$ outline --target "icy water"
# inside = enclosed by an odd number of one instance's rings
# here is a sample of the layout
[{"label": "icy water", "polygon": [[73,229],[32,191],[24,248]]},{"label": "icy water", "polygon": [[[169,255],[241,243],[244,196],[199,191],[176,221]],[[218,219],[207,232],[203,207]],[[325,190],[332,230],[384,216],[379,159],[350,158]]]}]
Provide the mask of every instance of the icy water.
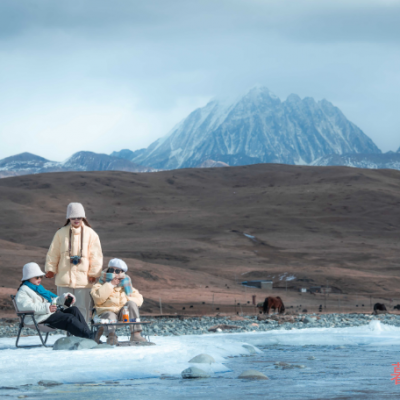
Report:
[{"label": "icy water", "polygon": [[[204,399],[210,396],[218,396],[218,399],[264,398],[273,399],[392,399],[400,396],[400,385],[396,386],[390,379],[393,372],[392,364],[400,360],[398,347],[390,346],[376,350],[363,346],[347,346],[343,348],[336,346],[284,346],[276,345],[262,348],[264,354],[245,357],[236,357],[227,360],[226,366],[231,369],[231,372],[216,374],[213,378],[197,380],[185,380],[174,377],[167,377],[148,379],[139,379],[101,383],[67,384],[50,388],[35,386],[0,390],[0,398],[18,398],[22,395],[32,399],[57,399],[61,400],[106,398],[111,399],[123,399],[135,397],[139,399]],[[241,372],[248,369],[255,369],[262,372],[270,378],[266,381],[245,381],[237,378]],[[274,363],[278,361],[303,365],[304,369],[277,369]],[[316,360],[307,360],[312,355]]]},{"label": "icy water", "polygon": [[[300,331],[276,331],[262,334],[220,335],[201,337],[186,337],[160,340],[159,359],[162,359],[162,346],[176,346],[175,354],[182,345],[181,358],[187,360],[189,356],[188,349],[194,346],[197,353],[204,352],[207,342],[208,352],[224,348],[229,350],[233,356],[226,356],[222,359],[226,372],[216,372],[212,378],[205,379],[183,380],[175,371],[188,367],[171,358],[169,353],[164,358],[171,363],[171,374],[165,367],[158,378],[116,380],[116,375],[109,381],[71,383],[47,388],[35,385],[5,387],[1,379],[2,373],[0,365],[0,398],[55,399],[63,400],[84,399],[180,399],[205,399],[211,397],[218,400],[233,399],[387,399],[399,398],[400,386],[391,381],[394,364],[400,361],[398,344],[400,340],[400,328],[387,327],[379,324],[357,328],[335,329],[312,329]],[[265,381],[249,381],[238,379],[239,374],[249,368],[263,372],[270,379]],[[237,350],[244,343],[255,345],[262,353],[238,356]],[[305,367],[289,369],[276,368],[275,362],[284,362]],[[118,362],[118,354],[116,349],[115,356],[103,369],[112,369],[112,365]],[[58,359],[61,370],[68,367],[68,360],[64,360]],[[136,375],[137,365],[133,364],[126,374]],[[53,379],[50,369],[42,379]],[[144,353],[140,353],[139,362],[146,363]],[[72,352],[56,352],[68,357]],[[27,355],[32,353],[25,353],[25,362],[29,362]],[[22,354],[19,349],[12,354]],[[49,355],[56,353],[49,350]],[[156,365],[156,360],[150,362]],[[178,364],[179,368],[173,368]],[[7,367],[3,365],[5,372]]]}]

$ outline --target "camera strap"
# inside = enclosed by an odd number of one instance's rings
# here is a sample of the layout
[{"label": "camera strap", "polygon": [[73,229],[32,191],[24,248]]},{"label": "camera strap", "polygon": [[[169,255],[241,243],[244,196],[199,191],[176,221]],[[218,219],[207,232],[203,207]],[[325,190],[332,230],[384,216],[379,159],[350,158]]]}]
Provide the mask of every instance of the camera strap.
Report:
[{"label": "camera strap", "polygon": [[[72,240],[72,228],[70,228],[69,237],[69,257],[71,257],[71,250],[72,244],[71,246]],[[80,234],[81,238],[80,253],[80,257],[82,258],[83,240],[83,226],[81,226],[81,232]]]}]

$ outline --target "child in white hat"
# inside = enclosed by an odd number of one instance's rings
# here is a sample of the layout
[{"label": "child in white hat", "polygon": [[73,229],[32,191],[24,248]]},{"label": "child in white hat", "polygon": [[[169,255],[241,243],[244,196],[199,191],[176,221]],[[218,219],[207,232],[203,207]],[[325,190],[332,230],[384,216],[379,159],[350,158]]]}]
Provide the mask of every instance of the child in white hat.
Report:
[{"label": "child in white hat", "polygon": [[[108,269],[103,271],[101,275],[98,283],[94,285],[91,294],[95,304],[96,313],[100,319],[117,320],[122,322],[122,315],[124,307],[127,307],[129,312],[129,320],[133,319],[137,320],[140,317],[139,312],[139,308],[143,303],[143,296],[137,290],[132,287],[132,283],[130,277],[126,274],[128,267],[126,263],[122,260],[116,258],[111,260],[108,265]],[[131,334],[130,341],[135,342],[142,342],[147,340],[141,336],[142,325],[131,325]],[[107,336],[107,343],[113,345],[118,345],[118,339],[115,333],[115,327],[109,326],[105,332]]]}]

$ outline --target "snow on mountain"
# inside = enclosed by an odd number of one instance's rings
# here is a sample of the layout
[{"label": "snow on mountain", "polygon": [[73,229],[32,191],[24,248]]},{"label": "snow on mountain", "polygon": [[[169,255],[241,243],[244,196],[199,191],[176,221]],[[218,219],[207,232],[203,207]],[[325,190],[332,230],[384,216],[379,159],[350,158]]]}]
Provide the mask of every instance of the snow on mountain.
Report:
[{"label": "snow on mountain", "polygon": [[212,100],[205,107],[197,109],[181,122],[166,136],[156,141],[145,150],[141,150],[131,160],[139,164],[161,169],[169,169],[195,167],[209,159],[221,161],[233,165],[242,165],[260,163],[310,164],[317,159],[330,154],[363,153],[381,153],[371,139],[345,117],[341,111],[326,100],[316,102],[311,98],[300,99],[297,95],[292,94],[283,102],[266,88],[258,86],[237,99],[228,101]]},{"label": "snow on mountain", "polygon": [[114,170],[132,172],[144,172],[153,171],[153,168],[144,167],[136,164],[128,160],[109,156],[105,154],[100,154],[89,152],[77,152],[65,162],[54,162],[30,153],[23,153],[0,160],[0,178],[12,176],[53,172],[76,171],[93,171]]},{"label": "snow on mountain", "polygon": [[360,168],[375,169],[393,169],[400,170],[400,153],[389,152],[384,154],[356,154],[334,155],[325,156],[313,162],[312,165],[317,166],[344,166]]},{"label": "snow on mountain", "polygon": [[112,152],[110,155],[112,157],[123,158],[121,159],[131,160],[136,157],[143,153],[145,150],[146,149],[141,149],[134,151],[132,151],[128,149],[124,149],[122,150],[117,152],[117,151]]},{"label": "snow on mountain", "polygon": [[229,167],[229,165],[223,162],[211,160],[206,160],[196,167],[198,168],[210,168],[225,167]]},{"label": "snow on mountain", "polygon": [[114,170],[132,172],[148,172],[154,170],[151,168],[145,167],[136,164],[128,160],[110,156],[105,154],[100,154],[86,151],[82,151],[76,153],[66,161],[63,164],[63,169],[71,171],[97,171]]},{"label": "snow on mountain", "polygon": [[57,172],[62,170],[62,163],[50,161],[42,157],[26,152],[17,155],[5,158],[0,161],[0,178],[8,176],[27,175],[27,174],[47,172]]}]

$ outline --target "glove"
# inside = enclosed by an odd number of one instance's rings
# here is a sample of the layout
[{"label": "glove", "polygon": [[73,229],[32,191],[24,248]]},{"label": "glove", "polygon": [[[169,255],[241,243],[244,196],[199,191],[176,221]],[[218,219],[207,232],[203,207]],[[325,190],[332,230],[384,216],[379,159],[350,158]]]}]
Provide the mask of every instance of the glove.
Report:
[{"label": "glove", "polygon": [[55,275],[53,272],[49,271],[48,271],[45,276],[47,278],[53,278]]},{"label": "glove", "polygon": [[65,300],[68,296],[71,296],[73,300],[72,299],[71,307],[74,303],[75,305],[76,299],[76,298],[73,294],[69,293],[64,293],[63,296]]}]

